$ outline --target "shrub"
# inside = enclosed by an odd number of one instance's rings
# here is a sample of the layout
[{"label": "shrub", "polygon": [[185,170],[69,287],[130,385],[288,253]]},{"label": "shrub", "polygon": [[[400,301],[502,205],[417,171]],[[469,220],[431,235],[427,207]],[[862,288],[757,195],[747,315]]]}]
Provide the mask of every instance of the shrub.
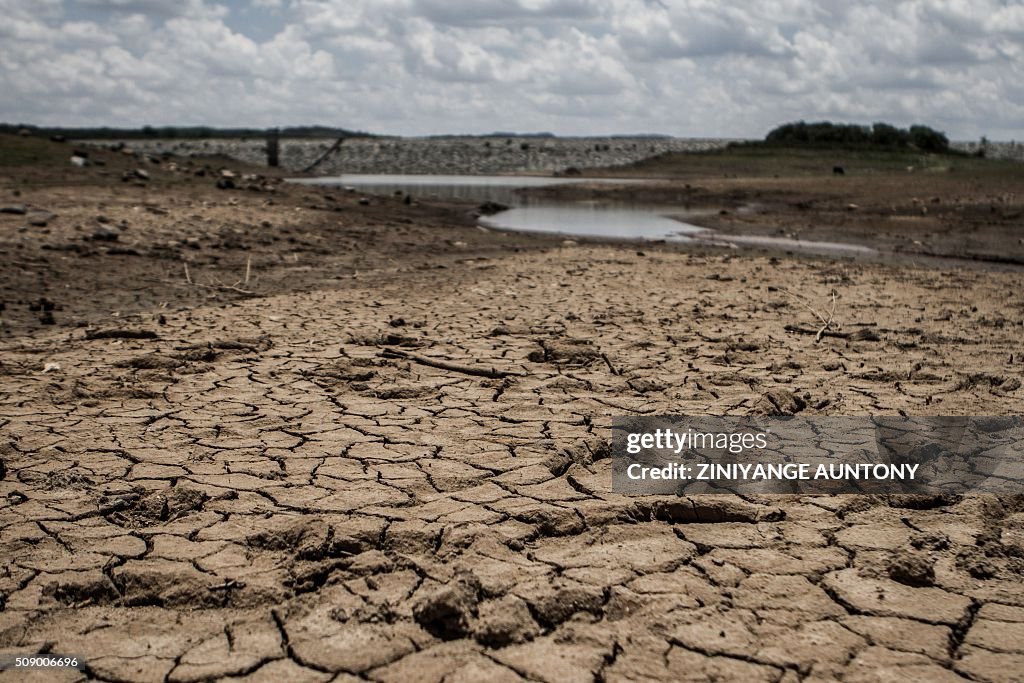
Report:
[{"label": "shrub", "polygon": [[809,123],[800,121],[781,125],[770,131],[766,137],[766,142],[790,144],[873,146],[892,148],[904,148],[912,146],[924,152],[945,152],[949,150],[949,141],[943,133],[922,125],[915,125],[905,130],[883,122],[878,122],[869,127],[856,124],[839,124],[828,121]]},{"label": "shrub", "polygon": [[913,125],[909,130],[911,141],[919,150],[930,152],[946,152],[949,148],[949,142],[946,135],[929,127],[921,125]]}]

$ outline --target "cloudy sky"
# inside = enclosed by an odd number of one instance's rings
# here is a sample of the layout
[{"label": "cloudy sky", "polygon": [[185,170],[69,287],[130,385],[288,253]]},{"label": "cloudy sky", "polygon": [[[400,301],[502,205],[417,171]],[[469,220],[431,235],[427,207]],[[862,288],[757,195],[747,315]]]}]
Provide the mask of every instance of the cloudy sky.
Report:
[{"label": "cloudy sky", "polygon": [[655,132],[687,136],[760,136],[777,123],[797,119],[930,124],[958,139],[1024,139],[1024,0],[84,0],[0,0],[0,121],[63,125],[286,125],[320,123],[393,134],[474,133],[507,130],[584,134]]}]

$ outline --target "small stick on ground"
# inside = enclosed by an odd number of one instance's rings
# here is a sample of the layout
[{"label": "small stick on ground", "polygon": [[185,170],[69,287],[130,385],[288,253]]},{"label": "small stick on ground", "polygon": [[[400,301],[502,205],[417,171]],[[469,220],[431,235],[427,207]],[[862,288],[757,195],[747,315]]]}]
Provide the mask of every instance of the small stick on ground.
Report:
[{"label": "small stick on ground", "polygon": [[184,272],[187,284],[192,285],[193,283],[190,275],[188,266],[187,261],[183,262],[184,268]]},{"label": "small stick on ground", "polygon": [[824,320],[824,324],[815,336],[815,343],[820,342],[822,336],[832,323],[836,307],[837,298],[836,295],[836,291],[833,287],[832,292],[832,303],[827,320]]},{"label": "small stick on ground", "polygon": [[216,284],[193,283],[194,286],[210,290],[219,291],[230,291],[249,296],[257,296],[256,292],[240,288],[236,285],[230,285],[224,284],[218,281]]},{"label": "small stick on ground", "polygon": [[445,360],[432,358],[394,348],[385,348],[380,352],[383,357],[404,359],[428,366],[474,376],[480,376],[495,379],[508,377],[523,376],[517,372],[499,370],[492,368],[477,367],[460,364]]},{"label": "small stick on ground", "polygon": [[613,375],[620,376],[621,372],[614,366],[606,354],[602,352],[601,356],[604,361]]},{"label": "small stick on ground", "polygon": [[250,280],[251,265],[252,258],[250,254],[247,258],[244,280],[243,284],[248,285]]},{"label": "small stick on ground", "polygon": [[243,289],[234,285],[228,285],[220,284],[215,288],[225,291],[232,291],[251,296],[256,296],[256,293],[250,290]]},{"label": "small stick on ground", "polygon": [[838,327],[834,322],[834,315],[837,303],[837,293],[834,287],[831,291],[832,302],[830,310],[827,317],[814,309],[805,301],[803,297],[783,287],[782,291],[793,297],[799,303],[822,322],[822,326],[815,335],[815,343],[819,342],[823,336],[835,336],[825,334],[827,330],[834,325]]},{"label": "small stick on ground", "polygon": [[800,334],[815,336],[817,341],[824,337],[843,339],[849,339],[853,336],[852,333],[823,330],[818,330],[787,324],[784,328],[786,331]]}]

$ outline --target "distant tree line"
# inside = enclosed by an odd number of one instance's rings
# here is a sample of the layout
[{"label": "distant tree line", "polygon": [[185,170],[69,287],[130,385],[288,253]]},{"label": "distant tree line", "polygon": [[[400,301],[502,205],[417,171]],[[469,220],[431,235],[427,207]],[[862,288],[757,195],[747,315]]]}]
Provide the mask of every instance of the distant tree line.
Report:
[{"label": "distant tree line", "polygon": [[871,146],[894,148],[915,148],[925,152],[944,153],[949,151],[949,140],[945,134],[923,125],[914,125],[904,129],[885,123],[875,123],[871,126],[835,123],[827,121],[811,123],[800,121],[779,126],[767,134],[766,142],[784,144]]},{"label": "distant tree line", "polygon": [[[162,138],[185,139],[264,137],[269,129],[259,128],[220,128],[204,126],[166,126],[156,127],[147,125],[140,128],[85,127],[48,127],[20,124],[0,123],[0,133],[15,134],[22,130],[27,130],[33,135],[46,137],[59,135],[69,139],[135,139]],[[281,137],[296,138],[374,137],[368,133],[329,126],[298,126],[279,128]]]}]

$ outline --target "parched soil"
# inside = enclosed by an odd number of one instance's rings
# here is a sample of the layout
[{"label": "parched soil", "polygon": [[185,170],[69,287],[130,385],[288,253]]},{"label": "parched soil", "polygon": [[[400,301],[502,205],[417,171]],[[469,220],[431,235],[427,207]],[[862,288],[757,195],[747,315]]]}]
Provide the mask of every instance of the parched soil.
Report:
[{"label": "parched soil", "polygon": [[[183,162],[145,165],[149,181],[120,181],[139,161],[110,155],[106,167],[7,167],[0,202],[52,211],[46,226],[30,226],[27,215],[1,214],[3,326],[0,353],[0,652],[77,654],[88,667],[38,680],[181,681],[337,681],[1018,680],[1024,665],[1024,497],[768,496],[626,497],[611,493],[610,420],[622,414],[1020,414],[1024,272],[944,269],[647,246],[583,243],[482,231],[466,218],[466,209],[281,185],[272,178],[236,179],[242,189],[216,190],[214,162],[202,177]],[[814,340],[836,292],[835,328]]]}]

